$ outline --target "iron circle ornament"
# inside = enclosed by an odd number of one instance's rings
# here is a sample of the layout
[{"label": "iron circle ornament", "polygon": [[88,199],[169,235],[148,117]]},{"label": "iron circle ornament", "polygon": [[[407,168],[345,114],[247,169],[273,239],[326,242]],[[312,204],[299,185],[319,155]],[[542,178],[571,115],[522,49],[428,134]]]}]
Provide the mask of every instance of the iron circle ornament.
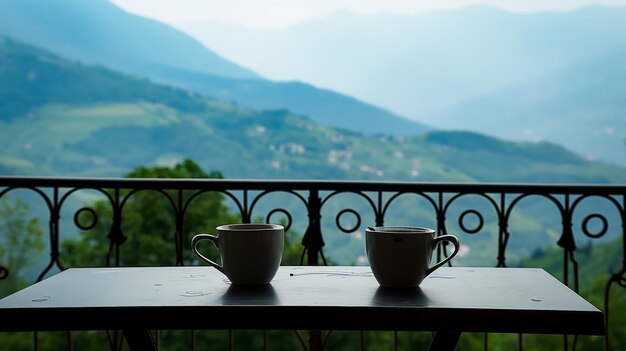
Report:
[{"label": "iron circle ornament", "polygon": [[[356,211],[352,209],[344,209],[340,211],[339,211],[336,217],[336,224],[339,229],[343,232],[347,234],[349,234],[355,232],[361,225],[361,218],[360,214]],[[341,223],[341,217],[347,213],[349,213],[353,215],[356,219],[356,224],[352,227],[348,228],[344,227]]]},{"label": "iron circle ornament", "polygon": [[[483,228],[484,224],[484,220],[482,214],[476,210],[472,209],[464,211],[460,214],[458,222],[460,228],[465,232],[469,234],[475,234],[479,232]],[[473,215],[477,218],[478,222],[474,228],[468,228],[465,224],[465,220],[468,215]]]},{"label": "iron circle ornament", "polygon": [[[583,233],[587,236],[591,238],[599,238],[605,235],[608,230],[608,222],[604,215],[597,214],[593,214],[586,216],[583,220],[581,225]],[[595,219],[600,220],[601,224],[602,224],[601,228],[598,232],[594,233],[590,233],[589,226],[590,222]]]},{"label": "iron circle ornament", "polygon": [[285,231],[287,231],[291,228],[292,224],[292,217],[290,213],[286,210],[282,208],[277,208],[279,209],[274,209],[267,214],[266,219],[266,223],[272,223],[271,218],[274,214],[278,213],[282,213],[287,219],[287,223],[284,227]]},{"label": "iron circle ornament", "polygon": [[[96,212],[92,208],[84,207],[78,210],[77,210],[74,216],[74,222],[76,226],[80,229],[85,231],[93,229],[96,225],[98,221],[98,217]],[[83,224],[81,220],[81,215],[82,217],[83,213],[87,213],[91,216],[91,220],[89,224]]]}]

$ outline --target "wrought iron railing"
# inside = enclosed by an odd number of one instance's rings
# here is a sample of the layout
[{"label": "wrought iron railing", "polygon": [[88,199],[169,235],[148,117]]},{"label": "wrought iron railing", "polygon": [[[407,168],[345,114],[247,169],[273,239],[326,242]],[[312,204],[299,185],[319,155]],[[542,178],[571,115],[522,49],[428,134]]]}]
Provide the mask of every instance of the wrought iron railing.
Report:
[{"label": "wrought iron railing", "polygon": [[[613,325],[609,316],[623,314],[626,310],[615,310],[610,301],[616,286],[626,288],[626,245],[624,241],[626,210],[626,185],[530,184],[487,184],[345,181],[185,179],[109,179],[22,177],[0,177],[0,201],[15,196],[27,198],[29,203],[38,203],[48,224],[47,241],[49,258],[37,270],[34,280],[40,280],[55,272],[66,268],[60,242],[68,233],[91,230],[100,215],[91,206],[96,196],[109,205],[111,214],[106,265],[120,266],[121,251],[130,234],[124,232],[125,207],[136,194],[145,191],[156,192],[169,204],[174,231],[171,237],[175,248],[173,265],[187,265],[189,234],[185,232],[186,213],[198,197],[208,193],[219,193],[244,223],[260,219],[270,222],[282,221],[287,228],[301,234],[302,255],[299,263],[308,265],[331,264],[345,259],[325,243],[345,242],[346,233],[354,245],[365,226],[393,224],[434,226],[439,234],[455,232],[465,246],[465,257],[453,260],[453,264],[471,263],[502,267],[519,264],[522,254],[515,253],[533,240],[550,245],[561,255],[559,274],[562,281],[576,291],[588,289],[581,286],[581,281],[587,281],[580,271],[577,250],[601,243],[612,242],[620,246],[616,265],[607,269],[600,308],[605,312],[608,332],[600,343],[607,349],[612,348],[612,336],[624,325]],[[0,262],[0,284],[16,269],[7,262]],[[576,349],[578,338],[563,336],[563,349]],[[314,331],[311,343],[325,344],[329,336]],[[472,254],[487,257],[485,247],[490,248],[493,259],[482,262],[472,261]],[[357,254],[350,262],[357,264],[362,262]],[[447,255],[445,247],[438,251],[437,256]],[[524,347],[521,335],[517,341],[519,349]],[[64,222],[68,210],[73,221]],[[302,334],[297,332],[305,348],[307,344]],[[87,224],[79,218],[91,217]],[[538,230],[536,220],[543,223]],[[471,246],[481,241],[483,246]],[[114,339],[112,346],[121,344]]]}]

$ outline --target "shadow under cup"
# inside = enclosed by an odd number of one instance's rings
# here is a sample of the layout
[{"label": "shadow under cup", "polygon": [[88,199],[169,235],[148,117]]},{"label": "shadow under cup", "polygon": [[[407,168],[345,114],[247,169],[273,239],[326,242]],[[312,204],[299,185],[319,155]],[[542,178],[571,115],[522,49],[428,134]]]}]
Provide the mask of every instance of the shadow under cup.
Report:
[{"label": "shadow under cup", "polygon": [[[235,285],[261,285],[270,283],[277,271],[281,263],[284,250],[284,227],[276,224],[229,224],[216,227],[217,234],[198,234],[193,237],[191,243],[192,249],[198,257],[222,273]],[[205,240],[210,242],[218,249],[221,261],[220,265],[205,256],[198,250],[198,245]]]},{"label": "shadow under cup", "polygon": [[[452,259],[459,252],[459,241],[455,235],[443,235],[435,238],[435,230],[429,228],[400,226],[388,226],[386,227],[367,227],[366,232],[366,250],[369,263],[375,278],[382,287],[399,288],[418,287],[426,276]],[[430,267],[431,259],[437,244],[444,241],[454,244],[454,252]]]}]

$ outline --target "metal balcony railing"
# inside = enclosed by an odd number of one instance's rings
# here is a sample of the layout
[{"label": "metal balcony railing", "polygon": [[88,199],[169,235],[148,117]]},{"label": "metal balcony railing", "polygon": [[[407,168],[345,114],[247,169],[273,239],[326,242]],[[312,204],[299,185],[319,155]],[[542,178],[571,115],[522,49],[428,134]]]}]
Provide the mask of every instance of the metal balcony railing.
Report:
[{"label": "metal balcony railing", "polygon": [[[593,290],[589,282],[596,276],[602,277],[600,300],[593,302],[606,313],[607,336],[596,342],[606,349],[623,348],[624,325],[616,324],[610,317],[626,314],[626,310],[617,310],[611,301],[625,292],[617,288],[626,288],[626,245],[624,241],[626,210],[626,185],[527,184],[489,184],[340,181],[187,179],[103,179],[24,177],[0,177],[0,201],[21,197],[28,203],[31,213],[40,215],[47,222],[46,253],[31,270],[34,282],[67,267],[66,260],[71,253],[63,251],[62,240],[93,229],[97,223],[108,223],[107,235],[101,238],[108,246],[102,265],[119,266],[124,264],[124,248],[135,234],[126,232],[125,219],[128,215],[127,207],[139,193],[150,192],[165,202],[171,226],[172,265],[190,265],[189,238],[196,232],[190,232],[187,215],[198,199],[207,194],[218,194],[241,222],[263,221],[284,223],[287,229],[298,234],[299,263],[307,265],[342,263],[361,264],[364,258],[357,253],[347,259],[345,252],[353,252],[365,227],[371,225],[418,225],[436,228],[438,235],[451,232],[457,234],[464,247],[464,254],[452,259],[452,264],[484,265],[501,267],[522,264],[525,256],[559,255],[558,266],[545,267],[578,293]],[[595,259],[592,248],[609,243],[619,246],[616,257],[609,257],[613,265],[598,272],[582,268]],[[332,337],[330,332],[313,331],[307,336],[295,331],[304,349],[310,343],[327,344]],[[0,287],[18,267],[12,267],[10,262],[0,262]],[[564,350],[581,348],[578,337],[562,335],[561,343]],[[111,349],[121,349],[121,334],[110,332],[107,337]],[[106,204],[110,218],[103,218],[93,205],[97,201]],[[517,348],[524,349],[526,341],[523,336],[517,336]],[[8,234],[0,232],[0,247],[10,245],[3,237]],[[397,332],[392,338],[394,350],[399,345]],[[39,339],[36,333],[33,341],[35,349],[39,348]],[[436,253],[440,257],[447,254],[444,246]],[[491,337],[485,335],[484,343],[487,350]],[[234,334],[231,330],[228,338],[232,347]],[[358,343],[365,349],[362,332]],[[196,332],[192,332],[192,344],[195,348]],[[263,337],[266,349],[268,336],[264,331]],[[532,243],[545,246],[528,249]]]}]

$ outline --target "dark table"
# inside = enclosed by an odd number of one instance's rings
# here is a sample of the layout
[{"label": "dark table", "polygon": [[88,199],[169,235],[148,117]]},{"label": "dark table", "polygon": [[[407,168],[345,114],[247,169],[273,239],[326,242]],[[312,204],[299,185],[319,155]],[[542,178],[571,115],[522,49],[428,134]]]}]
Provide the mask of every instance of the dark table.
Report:
[{"label": "dark table", "polygon": [[518,333],[604,335],[605,329],[603,313],[541,268],[512,268],[442,267],[426,278],[418,289],[380,289],[368,266],[296,267],[282,266],[270,285],[258,287],[243,287],[230,285],[223,275],[213,268],[205,266],[187,267],[79,268],[68,269],[0,300],[0,331],[113,330],[123,330],[132,349],[148,349],[153,346],[149,330],[186,329],[327,330],[366,330],[429,331],[436,332],[430,350],[453,350],[462,332]]}]

